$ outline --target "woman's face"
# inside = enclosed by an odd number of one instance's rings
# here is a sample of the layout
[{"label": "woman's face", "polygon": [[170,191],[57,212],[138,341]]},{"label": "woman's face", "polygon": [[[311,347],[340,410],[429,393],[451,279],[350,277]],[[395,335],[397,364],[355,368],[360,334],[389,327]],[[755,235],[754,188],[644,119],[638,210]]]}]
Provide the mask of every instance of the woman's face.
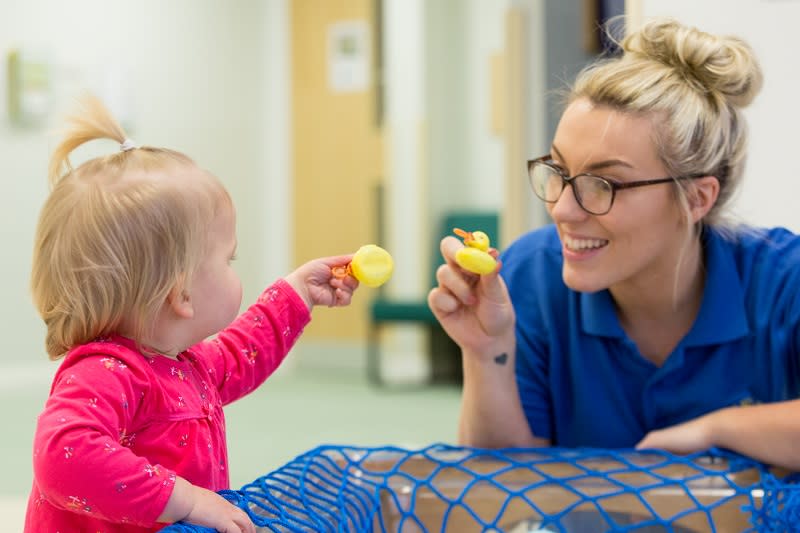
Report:
[{"label": "woman's face", "polygon": [[[607,214],[598,216],[587,213],[576,202],[571,186],[566,187],[556,203],[547,205],[548,211],[557,226],[564,258],[562,275],[566,285],[577,291],[593,292],[628,283],[643,289],[670,280],[675,271],[678,255],[686,237],[686,226],[671,183],[667,183],[617,191],[612,207]],[[659,159],[653,140],[653,125],[649,119],[621,113],[582,99],[574,102],[565,110],[556,132],[551,153],[554,162],[570,176],[589,172],[621,183],[667,177],[668,173]]]}]

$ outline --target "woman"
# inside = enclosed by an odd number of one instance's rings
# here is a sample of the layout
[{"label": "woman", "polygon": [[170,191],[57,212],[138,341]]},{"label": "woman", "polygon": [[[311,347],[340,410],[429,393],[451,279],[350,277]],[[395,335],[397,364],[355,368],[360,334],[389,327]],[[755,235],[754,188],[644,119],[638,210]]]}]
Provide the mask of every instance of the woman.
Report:
[{"label": "woman", "polygon": [[487,447],[576,446],[659,448],[678,453],[696,452],[716,445],[774,464],[800,470],[800,454],[792,453],[800,433],[798,346],[800,310],[800,239],[784,229],[756,229],[726,223],[726,208],[742,177],[746,148],[746,128],[741,111],[759,92],[763,74],[749,46],[739,38],[714,36],[665,18],[650,22],[622,41],[622,55],[592,64],[577,76],[548,154],[527,163],[532,190],[546,205],[554,224],[524,235],[501,255],[502,270],[479,278],[458,268],[453,256],[462,243],[449,236],[440,245],[446,262],[437,272],[438,286],[429,294],[429,304],[445,329],[462,349],[465,386],[458,434],[462,444]]}]

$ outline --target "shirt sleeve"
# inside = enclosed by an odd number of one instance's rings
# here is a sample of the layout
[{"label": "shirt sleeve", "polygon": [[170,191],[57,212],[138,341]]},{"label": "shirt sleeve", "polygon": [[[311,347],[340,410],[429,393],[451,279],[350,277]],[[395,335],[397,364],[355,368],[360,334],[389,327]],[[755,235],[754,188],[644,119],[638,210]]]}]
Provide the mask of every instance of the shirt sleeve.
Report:
[{"label": "shirt sleeve", "polygon": [[129,449],[131,443],[128,429],[133,428],[150,380],[145,367],[127,364],[122,359],[107,355],[89,355],[65,361],[55,378],[50,396],[38,421],[34,439],[34,474],[39,488],[50,503],[59,508],[113,522],[152,527],[163,510],[174,488],[175,473],[159,464],[152,464]]},{"label": "shirt sleeve", "polygon": [[501,256],[503,266],[501,273],[509,291],[516,315],[516,350],[515,371],[520,403],[532,432],[537,437],[552,441],[555,437],[553,427],[553,396],[550,379],[550,355],[552,349],[544,332],[561,330],[565,326],[556,322],[565,316],[558,292],[563,285],[560,274],[561,270],[557,237],[553,228],[545,228],[525,235],[506,249]]},{"label": "shirt sleeve", "polygon": [[279,366],[310,320],[310,312],[304,301],[285,280],[279,280],[263,292],[255,303],[229,326],[220,332],[214,340],[202,343],[191,350],[197,356],[204,359],[211,379],[218,388],[223,404],[228,404],[252,391],[264,382]]},{"label": "shirt sleeve", "polygon": [[516,378],[521,405],[531,430],[536,437],[553,440],[552,423],[552,399],[548,382],[549,376],[549,368],[545,345],[517,330]]}]

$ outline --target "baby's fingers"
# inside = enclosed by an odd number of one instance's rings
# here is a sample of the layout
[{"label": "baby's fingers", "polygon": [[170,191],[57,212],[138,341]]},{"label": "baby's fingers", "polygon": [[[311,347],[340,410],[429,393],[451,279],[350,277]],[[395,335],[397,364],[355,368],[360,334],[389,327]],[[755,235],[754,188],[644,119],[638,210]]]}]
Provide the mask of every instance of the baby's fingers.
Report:
[{"label": "baby's fingers", "polygon": [[240,510],[242,512],[234,514],[233,521],[237,529],[231,530],[235,533],[256,533],[256,529],[254,524],[249,517],[245,512]]},{"label": "baby's fingers", "polygon": [[352,291],[336,288],[334,294],[334,300],[331,305],[331,307],[347,306],[351,303],[352,297]]}]

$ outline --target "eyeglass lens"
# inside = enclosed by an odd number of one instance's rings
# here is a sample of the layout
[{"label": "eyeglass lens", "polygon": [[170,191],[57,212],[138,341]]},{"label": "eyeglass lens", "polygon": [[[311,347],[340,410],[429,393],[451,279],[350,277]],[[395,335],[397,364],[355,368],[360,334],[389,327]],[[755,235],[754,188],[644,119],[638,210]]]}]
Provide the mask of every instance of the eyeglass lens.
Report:
[{"label": "eyeglass lens", "polygon": [[[613,197],[613,190],[609,182],[601,178],[589,175],[579,175],[568,181],[578,202],[584,209],[592,213],[600,214],[608,211]],[[531,165],[530,172],[530,181],[535,194],[546,202],[553,203],[557,201],[567,184],[561,173],[556,169],[547,164],[538,162]]]}]

